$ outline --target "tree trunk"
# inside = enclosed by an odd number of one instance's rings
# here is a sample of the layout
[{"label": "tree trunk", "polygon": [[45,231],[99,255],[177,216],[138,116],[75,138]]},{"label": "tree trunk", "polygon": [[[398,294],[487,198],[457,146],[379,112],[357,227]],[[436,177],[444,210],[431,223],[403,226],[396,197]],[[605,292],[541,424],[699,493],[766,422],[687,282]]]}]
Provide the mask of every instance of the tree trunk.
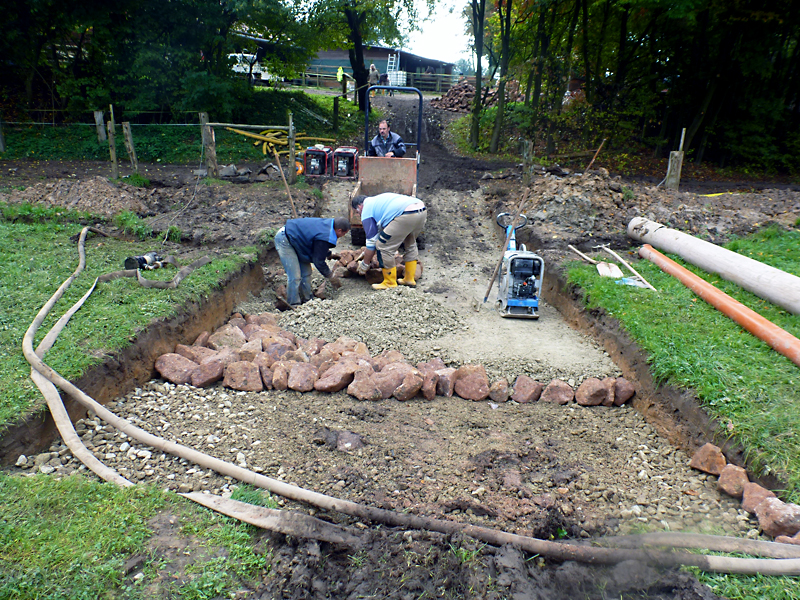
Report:
[{"label": "tree trunk", "polygon": [[582,12],[583,46],[584,76],[585,79],[583,88],[587,103],[590,104],[593,96],[591,80],[591,70],[589,57],[588,16],[588,5],[587,0],[582,0]]},{"label": "tree trunk", "polygon": [[[505,105],[505,89],[511,50],[510,37],[511,39],[511,22],[512,0],[500,0],[497,7],[500,19],[501,36],[500,76],[497,94],[498,92],[497,111],[492,136],[490,143],[490,153],[497,153],[499,146],[499,142],[503,124]],[[505,5],[505,12],[502,11]]]},{"label": "tree trunk", "polygon": [[365,18],[365,14],[351,9],[345,9],[344,12],[350,32],[350,38],[354,46],[349,51],[349,57],[357,92],[358,106],[360,111],[365,111],[367,102],[366,95],[368,80],[368,69],[364,66],[363,45],[363,37],[361,31],[361,26]]},{"label": "tree trunk", "polygon": [[480,117],[483,105],[481,96],[482,76],[482,57],[484,49],[485,0],[471,0],[472,16],[472,24],[475,41],[476,65],[476,78],[474,102],[472,112],[472,116],[470,134],[470,144],[473,148],[477,148],[480,136]]}]

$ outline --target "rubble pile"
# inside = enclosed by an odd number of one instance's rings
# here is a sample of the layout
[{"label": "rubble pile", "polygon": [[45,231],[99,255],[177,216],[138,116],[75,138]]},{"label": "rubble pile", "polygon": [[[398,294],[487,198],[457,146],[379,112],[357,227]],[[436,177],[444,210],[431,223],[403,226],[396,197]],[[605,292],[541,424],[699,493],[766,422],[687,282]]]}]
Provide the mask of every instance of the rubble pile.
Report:
[{"label": "rubble pile", "polygon": [[373,357],[366,344],[344,336],[330,343],[320,338],[303,339],[279,327],[275,315],[268,313],[243,316],[237,312],[227,323],[212,333],[205,332],[190,346],[178,344],[174,353],[165,354],[156,359],[155,368],[163,379],[177,385],[188,384],[202,389],[222,381],[222,386],[236,391],[255,392],[272,389],[305,392],[313,391],[333,393],[344,390],[356,399],[377,401],[391,398],[406,401],[419,396],[431,401],[436,395],[478,401],[506,402],[510,399],[522,404],[539,401],[565,405],[575,400],[581,406],[620,406],[635,394],[633,386],[622,377],[601,379],[589,377],[575,390],[569,383],[556,379],[545,385],[525,375],[518,375],[512,389],[504,376],[491,383],[483,365],[475,364],[452,367],[439,358],[413,365],[397,350],[385,350]]},{"label": "rubble pile", "polygon": [[[431,104],[433,107],[453,112],[469,112],[472,110],[475,93],[475,87],[466,81],[463,81],[450,88],[442,97],[432,99]],[[506,84],[505,90],[506,100],[510,102],[520,102],[524,100],[524,95],[520,93],[518,82],[513,81]],[[482,90],[482,94],[486,93],[485,106],[494,106],[497,102],[498,97],[496,88],[492,88],[487,92]]]}]

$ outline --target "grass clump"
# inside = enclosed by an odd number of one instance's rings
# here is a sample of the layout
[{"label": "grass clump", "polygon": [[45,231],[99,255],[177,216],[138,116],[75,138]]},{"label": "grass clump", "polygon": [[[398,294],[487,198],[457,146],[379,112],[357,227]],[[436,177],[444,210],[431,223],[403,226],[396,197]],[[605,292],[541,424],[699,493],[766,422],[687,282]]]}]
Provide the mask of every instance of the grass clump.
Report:
[{"label": "grass clump", "polygon": [[[78,266],[78,252],[74,239],[81,231],[81,225],[70,223],[28,223],[0,221],[0,259],[4,273],[0,280],[0,302],[5,308],[0,313],[0,426],[11,424],[30,411],[43,407],[41,395],[30,379],[30,368],[22,353],[21,344],[25,332],[39,310]],[[129,345],[138,332],[154,320],[171,316],[185,303],[199,300],[219,287],[226,275],[235,271],[257,254],[256,248],[240,248],[214,258],[213,262],[196,270],[174,290],[149,289],[139,286],[134,279],[121,278],[99,286],[62,332],[54,347],[45,357],[45,361],[67,379],[76,379],[87,369]],[[98,275],[123,269],[125,258],[154,250],[153,243],[131,242],[99,237],[89,234],[86,245],[86,268],[46,318],[33,344],[38,343],[57,319],[85,293]],[[176,274],[173,268],[165,267],[143,275],[151,279],[171,279]]]},{"label": "grass clump", "polygon": [[140,240],[145,240],[151,237],[153,232],[151,227],[146,223],[137,215],[130,211],[124,211],[114,216],[113,220],[114,224],[128,234]]},{"label": "grass clump", "polygon": [[[800,413],[796,409],[796,391],[800,378],[796,365],[694,295],[691,291],[647,261],[637,263],[637,269],[660,293],[615,284],[614,280],[599,277],[592,267],[577,264],[569,270],[568,279],[585,290],[588,305],[592,308],[601,308],[616,318],[649,356],[650,368],[657,380],[695,391],[706,411],[720,424],[722,436],[731,436],[746,449],[751,463],[761,474],[774,473],[788,484],[783,497],[792,502],[800,501],[800,435]],[[800,276],[800,232],[765,229],[751,236],[730,243],[727,248]],[[685,267],[796,337],[800,337],[800,318],[730,283],[672,257]]]}]

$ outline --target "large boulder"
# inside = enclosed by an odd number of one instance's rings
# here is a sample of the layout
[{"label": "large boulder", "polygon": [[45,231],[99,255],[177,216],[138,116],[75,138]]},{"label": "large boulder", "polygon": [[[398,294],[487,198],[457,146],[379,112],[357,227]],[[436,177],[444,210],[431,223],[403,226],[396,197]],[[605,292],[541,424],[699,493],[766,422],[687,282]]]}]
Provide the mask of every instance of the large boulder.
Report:
[{"label": "large boulder", "polygon": [[561,405],[565,405],[572,401],[574,397],[574,390],[568,383],[558,379],[553,379],[544,389],[540,397],[540,401],[543,402],[553,403]]},{"label": "large boulder", "polygon": [[544,388],[544,385],[528,376],[523,374],[518,376],[513,387],[513,393],[510,400],[520,403],[529,403],[538,401]]},{"label": "large boulder", "polygon": [[244,391],[259,392],[263,390],[263,383],[259,369],[259,367],[252,362],[244,361],[239,361],[229,364],[224,368],[223,383],[224,386],[238,391]]},{"label": "large boulder", "polygon": [[465,365],[457,369],[455,377],[456,380],[454,390],[457,395],[462,398],[475,401],[480,401],[486,399],[489,395],[489,382],[488,377],[483,366],[479,364]]},{"label": "large boulder", "polygon": [[179,354],[175,353],[169,353],[161,356],[155,361],[155,369],[163,379],[172,383],[179,384],[186,384],[191,382],[192,374],[198,366],[198,364]]}]

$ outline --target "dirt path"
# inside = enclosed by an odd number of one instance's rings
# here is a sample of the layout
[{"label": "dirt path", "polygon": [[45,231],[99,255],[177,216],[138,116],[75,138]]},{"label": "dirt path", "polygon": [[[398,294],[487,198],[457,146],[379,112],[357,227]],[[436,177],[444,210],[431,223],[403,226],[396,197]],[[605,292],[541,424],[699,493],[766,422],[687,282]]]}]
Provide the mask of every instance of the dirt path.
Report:
[{"label": "dirt path", "polygon": [[[715,480],[688,469],[688,456],[670,445],[631,408],[617,408],[479,403],[439,397],[432,401],[362,403],[345,394],[301,394],[294,392],[233,393],[220,387],[202,390],[154,381],[110,406],[142,427],[226,459],[239,457],[264,474],[318,491],[367,504],[540,536],[584,538],[639,529],[706,530],[753,536],[756,525],[734,501],[717,494]],[[430,209],[421,259],[424,272],[417,289],[374,293],[361,278],[348,279],[332,301],[314,301],[282,317],[281,325],[304,337],[352,337],[366,342],[374,354],[391,346],[414,362],[438,357],[450,364],[483,363],[492,380],[525,374],[546,383],[556,377],[577,385],[587,377],[618,376],[619,370],[595,341],[569,327],[552,307],[543,304],[539,321],[500,318],[493,308],[497,287],[486,304],[481,301],[500,252],[501,231],[493,215],[516,204],[522,192],[520,172],[512,165],[460,159],[449,152],[439,119],[450,115],[431,112],[426,118],[419,195]],[[714,598],[688,575],[630,564],[604,569],[534,560],[510,548],[487,548],[469,540],[425,533],[367,529],[369,540],[357,561],[339,548],[263,534],[263,546],[271,548],[270,573],[242,598],[576,598]],[[624,224],[632,212],[666,220],[679,217],[698,227],[714,227],[720,236],[745,229],[764,219],[788,220],[800,206],[792,193],[706,198],[636,188],[633,201],[611,187],[614,181],[601,174],[576,186],[567,179],[540,178],[535,210],[548,214],[527,229],[526,239],[545,259],[545,269],[554,268],[567,253],[566,243],[577,243],[589,232],[623,245]],[[179,182],[147,193],[79,177],[46,189],[32,188],[15,196],[54,202],[76,197],[78,186],[96,185],[104,200],[115,193],[118,207],[131,197],[144,204],[153,222],[174,222],[176,199],[193,209],[179,211],[186,245],[251,243],[265,229],[279,227],[289,214],[288,202],[279,187],[193,186],[190,167],[177,167],[161,179]],[[89,419],[78,426],[95,450],[126,475],[172,489],[228,493],[232,482],[168,457],[137,455],[138,448],[100,423]],[[344,214],[349,183],[332,181],[300,196],[298,208],[303,216]],[[411,119],[399,98],[386,98],[395,114],[393,129],[408,137]],[[366,446],[350,453],[337,450],[330,440],[343,431],[357,434]],[[273,310],[271,291],[241,306],[246,313]],[[279,283],[283,272],[275,261],[265,266],[269,283]],[[57,472],[69,472],[78,466],[67,455]],[[321,517],[353,526],[351,519],[324,513]],[[285,502],[286,507],[309,512],[307,507]]]}]

